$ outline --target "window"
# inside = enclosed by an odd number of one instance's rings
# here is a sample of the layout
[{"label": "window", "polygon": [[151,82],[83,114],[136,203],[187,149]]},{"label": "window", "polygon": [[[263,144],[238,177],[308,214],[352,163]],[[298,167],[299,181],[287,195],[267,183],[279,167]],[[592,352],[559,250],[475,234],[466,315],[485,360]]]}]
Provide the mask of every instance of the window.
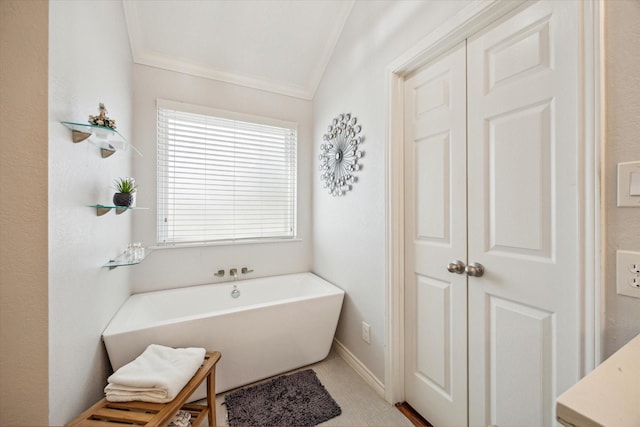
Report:
[{"label": "window", "polygon": [[231,242],[267,239],[293,239],[296,234],[296,200],[297,128],[295,124],[162,100],[158,100],[157,108],[158,140],[158,244],[163,245],[198,243]]}]

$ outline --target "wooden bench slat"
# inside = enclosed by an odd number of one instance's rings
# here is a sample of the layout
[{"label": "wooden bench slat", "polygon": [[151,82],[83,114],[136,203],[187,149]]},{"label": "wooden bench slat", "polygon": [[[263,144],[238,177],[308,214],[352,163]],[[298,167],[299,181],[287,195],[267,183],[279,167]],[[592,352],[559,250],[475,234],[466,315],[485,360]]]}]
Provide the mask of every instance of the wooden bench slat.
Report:
[{"label": "wooden bench slat", "polygon": [[191,403],[186,403],[180,408],[183,409],[181,410],[199,412],[208,410],[208,406],[199,404]]},{"label": "wooden bench slat", "polygon": [[146,424],[157,414],[149,414],[149,413],[119,409],[100,408],[92,414],[92,418],[97,418],[122,422],[130,421],[139,424]]},{"label": "wooden bench slat", "polygon": [[[82,420],[78,425],[77,423],[78,426],[87,427],[113,427],[115,423],[107,421],[90,419],[85,419],[87,420]],[[127,425],[125,424],[119,424],[122,425]],[[141,424],[136,424],[139,425]]]},{"label": "wooden bench slat", "polygon": [[165,404],[160,403],[144,402],[140,401],[124,402],[111,402],[107,401],[105,407],[116,409],[132,409],[151,412],[156,413],[160,411],[164,408]]}]

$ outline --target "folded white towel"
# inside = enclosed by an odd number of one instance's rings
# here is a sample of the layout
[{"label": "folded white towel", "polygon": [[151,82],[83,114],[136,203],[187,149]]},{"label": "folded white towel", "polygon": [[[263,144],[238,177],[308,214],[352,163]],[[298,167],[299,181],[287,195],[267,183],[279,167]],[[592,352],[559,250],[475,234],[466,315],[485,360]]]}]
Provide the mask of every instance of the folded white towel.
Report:
[{"label": "folded white towel", "polygon": [[146,402],[165,403],[174,399],[184,386],[192,377],[202,364],[205,354],[205,348],[180,348],[176,349],[154,344],[150,344],[144,352],[133,361],[123,366],[108,378],[109,384],[105,387],[106,399],[112,402],[144,401]]}]

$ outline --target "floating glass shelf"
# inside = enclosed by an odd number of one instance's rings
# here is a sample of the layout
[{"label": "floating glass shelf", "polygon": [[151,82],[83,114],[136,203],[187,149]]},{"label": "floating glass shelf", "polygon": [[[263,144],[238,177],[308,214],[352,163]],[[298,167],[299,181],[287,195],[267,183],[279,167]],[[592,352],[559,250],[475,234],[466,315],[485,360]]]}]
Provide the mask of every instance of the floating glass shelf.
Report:
[{"label": "floating glass shelf", "polygon": [[142,262],[152,251],[151,249],[145,248],[143,256],[139,257],[134,257],[124,252],[114,259],[108,260],[110,261],[102,266],[111,270],[122,266],[129,266],[136,265]]},{"label": "floating glass shelf", "polygon": [[135,207],[108,205],[102,205],[98,204],[96,205],[89,205],[89,207],[96,209],[97,216],[102,216],[114,209],[117,215],[121,214],[128,210],[145,210],[149,208],[133,206]]},{"label": "floating glass shelf", "polygon": [[60,122],[72,131],[72,139],[75,144],[83,141],[88,140],[99,147],[103,158],[107,158],[119,150],[125,151],[130,147],[137,153],[142,156],[141,152],[132,145],[128,143],[124,137],[116,130],[107,127],[81,123],[67,122]]}]

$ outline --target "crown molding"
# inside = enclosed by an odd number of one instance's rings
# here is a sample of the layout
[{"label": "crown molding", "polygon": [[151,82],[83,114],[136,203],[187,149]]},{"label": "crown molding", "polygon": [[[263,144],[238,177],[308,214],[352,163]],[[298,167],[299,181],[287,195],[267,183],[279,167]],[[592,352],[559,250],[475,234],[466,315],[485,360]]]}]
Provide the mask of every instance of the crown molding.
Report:
[{"label": "crown molding", "polygon": [[290,84],[283,83],[255,76],[232,73],[212,67],[188,61],[148,50],[142,50],[134,59],[135,63],[195,76],[266,91],[308,100],[313,99],[313,92],[306,87]]}]

